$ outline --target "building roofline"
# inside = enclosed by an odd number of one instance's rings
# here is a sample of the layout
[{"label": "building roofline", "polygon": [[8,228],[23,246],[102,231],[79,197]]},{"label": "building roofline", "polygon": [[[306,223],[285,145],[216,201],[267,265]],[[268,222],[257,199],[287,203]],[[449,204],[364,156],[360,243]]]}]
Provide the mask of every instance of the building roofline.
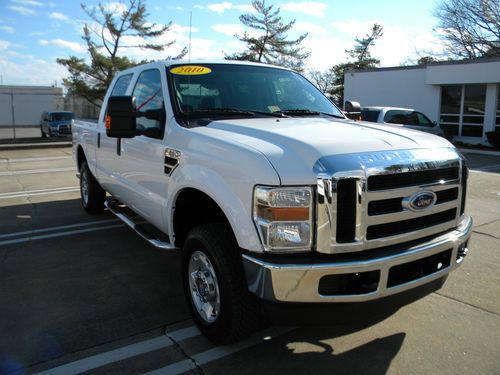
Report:
[{"label": "building roofline", "polygon": [[500,57],[482,57],[484,58],[468,59],[449,61],[443,61],[433,62],[423,65],[398,66],[394,67],[368,68],[370,69],[349,69],[344,72],[346,73],[362,73],[366,72],[389,71],[406,70],[425,69],[429,66],[435,66],[458,65],[477,64],[481,63],[500,62]]}]

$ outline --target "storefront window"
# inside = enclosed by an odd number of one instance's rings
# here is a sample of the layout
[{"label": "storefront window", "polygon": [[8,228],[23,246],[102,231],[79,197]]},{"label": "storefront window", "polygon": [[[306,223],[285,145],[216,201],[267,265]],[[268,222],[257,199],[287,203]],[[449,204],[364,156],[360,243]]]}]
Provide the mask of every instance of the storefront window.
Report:
[{"label": "storefront window", "polygon": [[486,91],[486,85],[481,84],[475,85],[458,85],[442,86],[441,91],[441,109],[440,122],[441,126],[449,135],[469,137],[483,137],[483,132],[484,118]]}]

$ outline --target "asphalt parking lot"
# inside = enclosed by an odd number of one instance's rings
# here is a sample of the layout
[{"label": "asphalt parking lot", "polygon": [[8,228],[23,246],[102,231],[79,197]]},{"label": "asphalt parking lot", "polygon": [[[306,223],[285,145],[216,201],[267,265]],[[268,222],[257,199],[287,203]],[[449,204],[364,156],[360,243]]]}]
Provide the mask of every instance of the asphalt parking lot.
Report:
[{"label": "asphalt parking lot", "polygon": [[156,250],[109,214],[90,216],[84,213],[79,201],[78,181],[69,148],[0,151],[0,374],[45,373],[62,374],[85,372],[95,374],[160,373],[190,372],[212,374],[226,373],[247,374],[263,373],[412,374],[500,373],[500,186],[500,156],[467,153],[471,170],[467,210],[473,216],[475,223],[469,254],[463,265],[449,277],[444,287],[381,321],[301,327],[268,327],[238,345],[215,347],[202,337],[193,325],[183,298],[179,272],[179,253]]}]

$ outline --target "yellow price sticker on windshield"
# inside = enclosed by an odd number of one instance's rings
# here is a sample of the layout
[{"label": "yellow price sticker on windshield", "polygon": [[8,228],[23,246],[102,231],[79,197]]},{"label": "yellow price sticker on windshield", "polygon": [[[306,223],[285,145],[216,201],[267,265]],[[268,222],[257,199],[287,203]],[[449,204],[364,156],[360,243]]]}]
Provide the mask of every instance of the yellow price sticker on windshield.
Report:
[{"label": "yellow price sticker on windshield", "polygon": [[184,66],[180,66],[170,69],[170,73],[180,75],[197,75],[208,74],[212,72],[211,68],[201,66],[191,65],[186,65]]}]

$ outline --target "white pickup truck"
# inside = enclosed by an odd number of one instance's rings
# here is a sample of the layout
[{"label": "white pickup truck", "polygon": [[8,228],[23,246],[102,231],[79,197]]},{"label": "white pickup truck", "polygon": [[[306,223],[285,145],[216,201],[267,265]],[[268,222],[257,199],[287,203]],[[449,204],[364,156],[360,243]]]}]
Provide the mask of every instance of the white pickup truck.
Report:
[{"label": "white pickup truck", "polygon": [[106,95],[98,123],[76,123],[73,132],[74,158],[79,172],[83,208],[91,214],[102,212],[106,207],[157,248],[182,252],[182,277],[186,296],[194,318],[203,333],[215,342],[230,342],[245,336],[255,328],[264,304],[284,306],[354,305],[363,310],[376,300],[394,298],[437,281],[443,282],[449,272],[458,267],[467,253],[472,221],[464,212],[468,171],[463,158],[451,144],[443,138],[421,132],[347,120],[338,108],[301,75],[283,68],[243,62],[192,62],[170,61],[147,64],[117,73]]}]

